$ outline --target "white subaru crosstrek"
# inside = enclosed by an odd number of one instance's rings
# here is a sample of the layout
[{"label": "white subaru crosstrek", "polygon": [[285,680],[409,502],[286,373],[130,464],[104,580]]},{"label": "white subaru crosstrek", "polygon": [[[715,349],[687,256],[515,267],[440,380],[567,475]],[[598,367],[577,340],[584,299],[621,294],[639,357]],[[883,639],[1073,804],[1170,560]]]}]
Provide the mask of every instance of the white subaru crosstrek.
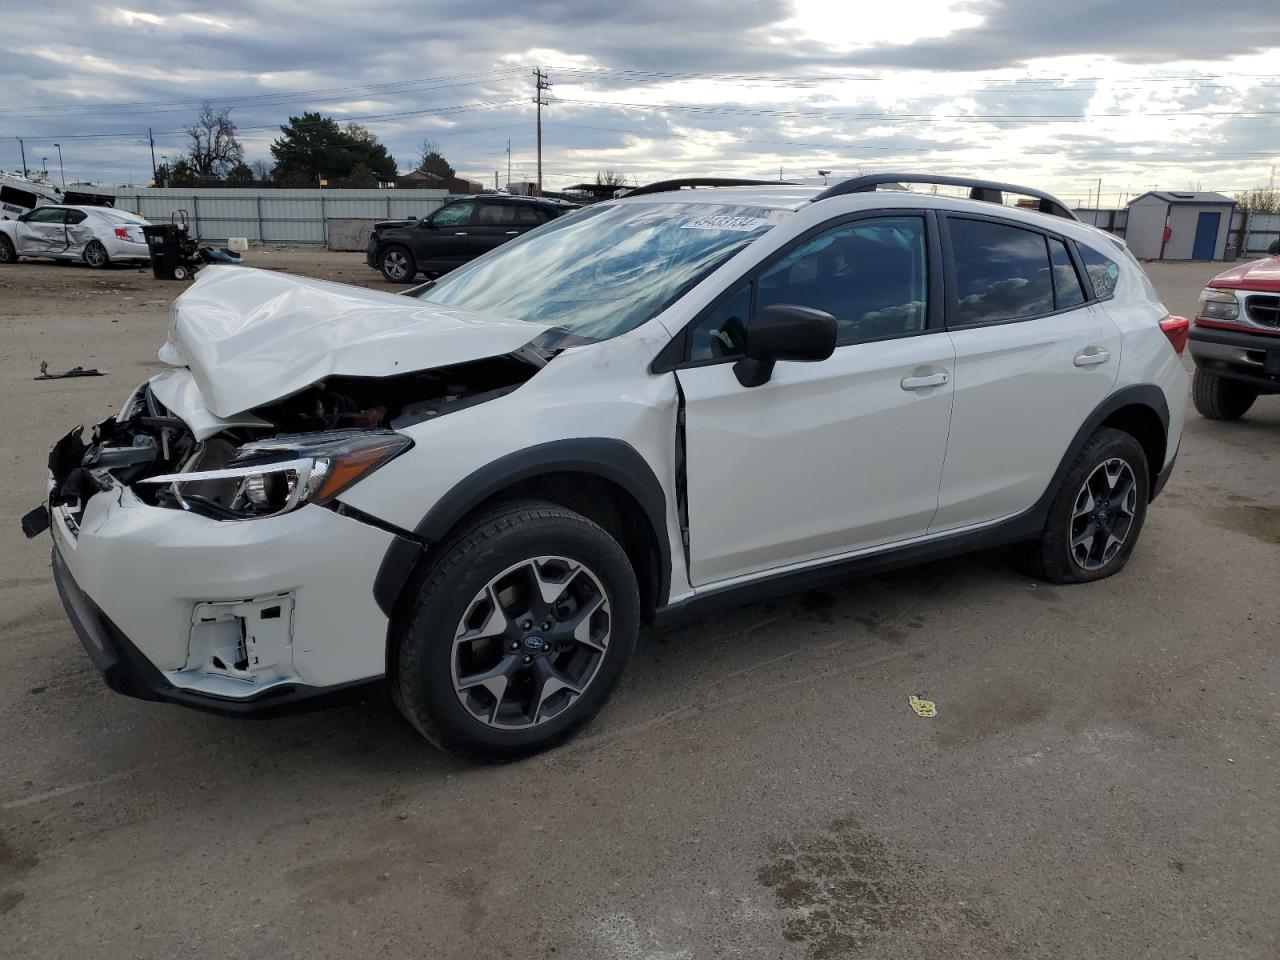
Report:
[{"label": "white subaru crosstrek", "polygon": [[[1054,198],[1033,190],[953,177],[863,176],[829,188],[674,180],[562,217],[433,282],[398,295],[241,268],[208,268],[176,303],[161,359],[173,365],[131,393],[117,416],[61,439],[51,454],[49,502],[23,519],[30,536],[52,526],[54,575],[70,620],[108,685],[125,694],[235,715],[290,710],[384,680],[404,714],[430,740],[462,756],[493,760],[523,756],[562,741],[599,711],[629,660],[641,624],[705,614],[716,606],[990,545],[1015,543],[1029,571],[1058,584],[1097,580],[1123,568],[1174,461],[1187,403],[1186,320],[1169,316],[1138,264],[1114,238],[1080,223]],[[971,187],[970,200],[875,187],[923,181]],[[1032,197],[1033,209],[1003,203],[1012,192]]]}]

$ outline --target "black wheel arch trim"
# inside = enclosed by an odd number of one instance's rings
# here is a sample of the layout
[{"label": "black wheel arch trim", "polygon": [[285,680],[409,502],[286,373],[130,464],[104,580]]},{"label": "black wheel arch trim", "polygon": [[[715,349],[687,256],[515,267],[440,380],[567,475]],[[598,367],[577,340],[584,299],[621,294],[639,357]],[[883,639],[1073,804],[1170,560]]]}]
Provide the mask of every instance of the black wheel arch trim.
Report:
[{"label": "black wheel arch trim", "polygon": [[[1136,406],[1149,408],[1157,417],[1161,425],[1166,455],[1169,431],[1169,408],[1163,390],[1153,384],[1140,384],[1123,388],[1111,394],[1095,408],[1079,429],[1061,460],[1049,486],[1032,508],[1042,519],[1046,519],[1049,507],[1063,479],[1081,449],[1109,416],[1126,407]],[[1149,501],[1159,492],[1155,487],[1155,481],[1163,470],[1164,463],[1148,464],[1149,479],[1153,488]]]},{"label": "black wheel arch trim", "polygon": [[627,442],[611,438],[572,438],[540,444],[506,455],[472,472],[439,499],[413,529],[415,539],[398,538],[388,547],[375,578],[373,592],[380,609],[391,618],[406,584],[430,545],[440,543],[463,517],[484,501],[515,483],[545,475],[570,472],[594,475],[623,489],[639,504],[654,534],[658,555],[657,606],[665,605],[670,593],[671,557],[666,494],[651,467],[641,454]]}]

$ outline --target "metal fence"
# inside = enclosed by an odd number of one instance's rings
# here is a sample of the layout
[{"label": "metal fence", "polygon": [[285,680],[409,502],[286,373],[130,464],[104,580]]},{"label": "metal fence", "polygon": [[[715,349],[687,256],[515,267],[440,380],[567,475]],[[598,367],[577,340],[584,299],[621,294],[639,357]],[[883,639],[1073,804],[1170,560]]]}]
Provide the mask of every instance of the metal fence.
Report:
[{"label": "metal fence", "polygon": [[[1233,214],[1227,241],[1227,258],[1239,257],[1246,258],[1266,256],[1269,245],[1280,237],[1280,214],[1245,213],[1237,209]],[[1078,208],[1073,211],[1081,221],[1100,228],[1123,238],[1127,222],[1128,209],[1098,209]]]},{"label": "metal fence", "polygon": [[340,190],[245,188],[120,188],[115,191],[116,207],[140,214],[155,223],[168,222],[173,210],[186,210],[195,236],[208,241],[224,241],[230,237],[244,237],[252,241],[283,244],[327,244],[330,219],[355,219],[360,220],[405,219],[427,215],[440,207],[449,195],[446,191],[425,189],[344,189]]}]

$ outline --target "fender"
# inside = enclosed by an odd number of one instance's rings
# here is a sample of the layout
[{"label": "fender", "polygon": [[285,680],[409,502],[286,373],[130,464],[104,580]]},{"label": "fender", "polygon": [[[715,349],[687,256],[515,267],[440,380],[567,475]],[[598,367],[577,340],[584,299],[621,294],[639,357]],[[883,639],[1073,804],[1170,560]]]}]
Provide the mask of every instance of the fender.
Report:
[{"label": "fender", "polygon": [[400,595],[426,545],[440,543],[467,513],[496,493],[517,482],[543,475],[567,472],[590,474],[612,482],[630,494],[644,511],[658,545],[658,606],[667,603],[671,572],[670,546],[666,518],[666,494],[649,464],[628,442],[609,438],[572,438],[541,444],[508,454],[474,471],[446,493],[430,509],[414,529],[415,539],[398,538],[388,548],[374,582],[374,598],[384,613],[390,618]]}]

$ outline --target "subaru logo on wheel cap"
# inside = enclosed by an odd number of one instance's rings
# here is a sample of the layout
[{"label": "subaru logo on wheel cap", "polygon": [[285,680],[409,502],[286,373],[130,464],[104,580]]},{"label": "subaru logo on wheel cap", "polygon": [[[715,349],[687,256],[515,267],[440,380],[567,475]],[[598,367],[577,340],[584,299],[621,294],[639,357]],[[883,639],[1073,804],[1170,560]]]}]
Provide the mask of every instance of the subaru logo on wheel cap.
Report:
[{"label": "subaru logo on wheel cap", "polygon": [[530,650],[540,650],[545,646],[545,642],[543,638],[539,636],[527,636],[523,641],[526,648]]}]

